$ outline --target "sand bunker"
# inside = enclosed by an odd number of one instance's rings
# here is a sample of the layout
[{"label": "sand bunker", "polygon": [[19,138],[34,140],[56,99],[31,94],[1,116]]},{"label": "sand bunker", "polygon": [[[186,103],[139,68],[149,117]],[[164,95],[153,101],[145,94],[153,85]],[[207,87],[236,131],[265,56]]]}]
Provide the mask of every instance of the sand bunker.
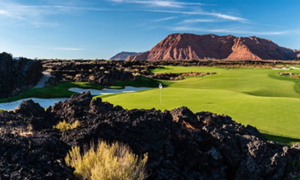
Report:
[{"label": "sand bunker", "polygon": [[[30,98],[25,98],[27,99],[23,99],[12,102],[4,103],[0,103],[0,109],[11,110],[17,108],[23,100],[28,100],[32,99],[34,102],[38,103],[44,108],[46,108],[53,105],[58,102],[70,99],[68,98],[54,98],[50,99]],[[70,88],[69,91],[80,93],[88,91],[90,91],[92,95],[101,95],[119,93],[130,92],[134,92],[148,89],[150,88],[140,87],[135,87],[127,86],[123,89],[111,89],[105,88],[101,90],[91,89],[74,88]],[[40,86],[42,86],[45,84],[42,82],[41,81]]]},{"label": "sand bunker", "polygon": [[117,93],[130,92],[134,92],[148,89],[150,88],[141,87],[137,87],[127,86],[123,89],[111,89],[105,88],[101,90],[91,89],[74,88],[70,88],[69,91],[80,93],[88,91],[90,91],[92,95],[99,95],[112,94]]},{"label": "sand bunker", "polygon": [[28,100],[32,99],[34,102],[38,103],[44,108],[46,108],[53,105],[58,102],[70,99],[68,98],[58,98],[48,99],[32,98],[25,98],[27,99],[23,99],[12,102],[4,103],[0,103],[0,109],[11,110],[16,108],[21,104],[23,100]]}]

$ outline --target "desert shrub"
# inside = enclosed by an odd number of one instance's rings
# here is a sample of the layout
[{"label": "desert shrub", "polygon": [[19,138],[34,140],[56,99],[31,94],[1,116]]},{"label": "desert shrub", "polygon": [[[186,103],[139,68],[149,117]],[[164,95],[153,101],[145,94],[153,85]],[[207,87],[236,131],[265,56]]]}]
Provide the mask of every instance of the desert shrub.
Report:
[{"label": "desert shrub", "polygon": [[[17,135],[23,137],[32,137],[34,134],[33,129],[31,125],[29,125],[26,127],[20,126],[11,128],[7,127],[5,128],[1,128],[0,126],[0,133],[8,134],[12,134]],[[1,180],[1,177],[0,179]]]},{"label": "desert shrub", "polygon": [[74,174],[80,178],[91,180],[142,180],[146,178],[145,168],[148,157],[146,153],[143,159],[139,159],[136,155],[134,155],[129,147],[125,145],[118,143],[113,143],[111,146],[104,142],[100,142],[96,149],[92,143],[91,148],[82,155],[79,146],[72,147],[65,159],[67,165],[71,167],[76,168]]},{"label": "desert shrub", "polygon": [[68,130],[74,129],[79,125],[79,121],[75,121],[75,122],[71,124],[66,122],[67,121],[62,121],[64,122],[59,122],[55,127],[55,128],[61,130],[59,131],[64,132]]},{"label": "desert shrub", "polygon": [[92,81],[94,81],[96,79],[95,76],[91,75],[90,77],[89,75],[89,80]]}]

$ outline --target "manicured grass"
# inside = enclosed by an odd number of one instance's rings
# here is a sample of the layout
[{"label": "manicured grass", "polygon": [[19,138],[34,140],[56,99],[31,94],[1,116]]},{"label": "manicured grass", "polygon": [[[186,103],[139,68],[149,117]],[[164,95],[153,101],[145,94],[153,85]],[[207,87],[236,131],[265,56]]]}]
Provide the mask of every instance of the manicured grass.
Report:
[{"label": "manicured grass", "polygon": [[[148,87],[157,87],[159,83],[163,83],[162,96],[162,101],[160,104],[160,92],[158,88],[132,93],[125,93],[100,96],[105,100],[128,109],[141,108],[149,109],[154,108],[165,110],[169,110],[183,106],[188,106],[193,112],[208,111],[220,114],[225,114],[230,116],[236,121],[245,125],[249,124],[255,126],[265,134],[268,139],[291,144],[300,141],[300,134],[298,133],[300,129],[300,79],[288,77],[279,76],[278,72],[289,72],[300,73],[300,70],[294,70],[286,71],[257,68],[245,68],[231,69],[212,67],[192,67],[166,66],[166,67],[153,70],[153,72],[158,73],[170,72],[174,73],[193,72],[215,72],[218,74],[201,77],[189,77],[180,81],[165,81],[153,80],[141,77],[134,81],[117,82],[113,88],[121,88],[125,86]],[[74,83],[64,82],[54,87],[34,89],[25,92],[15,97],[6,99],[0,99],[0,102],[7,102],[30,97],[43,98],[58,98],[69,97],[74,93],[67,90],[72,87],[100,89],[104,87],[88,83]]]},{"label": "manicured grass", "polygon": [[[217,72],[217,74],[203,77],[189,77],[180,81],[174,81],[168,82],[168,87],[163,88],[162,93],[162,103],[160,103],[160,93],[158,88],[140,92],[119,94],[108,96],[103,96],[104,100],[130,109],[137,108],[142,108],[149,109],[154,107],[163,110],[165,109],[170,110],[182,106],[188,106],[193,112],[205,111],[209,111],[220,114],[225,114],[230,116],[236,121],[245,125],[249,124],[255,126],[260,130],[274,136],[281,136],[300,139],[299,129],[300,131],[300,79],[295,79],[288,77],[281,77],[277,74],[282,71],[277,70],[257,68],[248,68],[230,69],[211,67],[178,67],[168,66],[163,69],[155,69],[154,72],[170,72],[174,73],[189,72]],[[299,70],[293,70],[287,72],[300,72]]]},{"label": "manicured grass", "polygon": [[167,86],[172,83],[170,82],[157,80],[153,79],[149,79],[142,76],[140,76],[134,81],[117,81],[114,85],[118,86],[122,86],[122,87],[126,86],[143,87],[158,87],[159,83],[161,83],[165,86]]},{"label": "manicured grass", "polygon": [[300,139],[291,138],[279,136],[267,134],[265,133],[262,134],[266,137],[264,138],[266,138],[271,141],[278,142],[282,144],[285,144],[292,145],[296,143],[299,143],[300,141]]}]

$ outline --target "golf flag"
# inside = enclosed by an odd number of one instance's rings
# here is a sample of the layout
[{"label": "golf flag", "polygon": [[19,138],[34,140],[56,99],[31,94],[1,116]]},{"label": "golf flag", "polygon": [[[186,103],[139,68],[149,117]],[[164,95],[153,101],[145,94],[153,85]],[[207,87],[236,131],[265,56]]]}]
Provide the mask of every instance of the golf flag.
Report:
[{"label": "golf flag", "polygon": [[159,84],[160,94],[160,104],[161,102],[162,96],[161,95],[161,91],[163,87],[161,83]]}]

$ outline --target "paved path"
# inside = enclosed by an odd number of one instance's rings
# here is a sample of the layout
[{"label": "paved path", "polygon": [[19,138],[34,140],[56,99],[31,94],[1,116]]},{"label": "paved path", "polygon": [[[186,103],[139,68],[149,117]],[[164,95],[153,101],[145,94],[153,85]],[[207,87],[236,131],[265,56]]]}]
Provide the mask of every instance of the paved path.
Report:
[{"label": "paved path", "polygon": [[44,87],[46,83],[49,79],[51,76],[52,75],[48,72],[43,72],[43,76],[34,88],[40,88]]}]

